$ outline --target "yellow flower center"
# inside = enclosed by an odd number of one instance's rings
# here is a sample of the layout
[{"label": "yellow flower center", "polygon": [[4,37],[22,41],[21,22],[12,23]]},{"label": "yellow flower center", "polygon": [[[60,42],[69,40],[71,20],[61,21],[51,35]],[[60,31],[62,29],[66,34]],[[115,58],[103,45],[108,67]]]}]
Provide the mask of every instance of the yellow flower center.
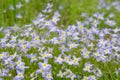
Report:
[{"label": "yellow flower center", "polygon": [[83,29],[83,26],[79,26],[80,29]]},{"label": "yellow flower center", "polygon": [[24,74],[19,73],[21,74],[18,74],[19,78],[20,77]]},{"label": "yellow flower center", "polygon": [[69,59],[70,58],[66,57],[65,60],[68,61]]},{"label": "yellow flower center", "polygon": [[36,56],[35,58],[33,55],[32,60],[36,60]]},{"label": "yellow flower center", "polygon": [[90,70],[90,67],[88,66],[87,65],[86,70]]},{"label": "yellow flower center", "polygon": [[75,58],[74,62],[78,62],[77,58],[76,60]]},{"label": "yellow flower center", "polygon": [[43,66],[46,67],[47,65],[48,64],[44,63]]},{"label": "yellow flower center", "polygon": [[37,37],[35,38],[33,39],[35,40],[39,40],[39,38]]},{"label": "yellow flower center", "polygon": [[17,64],[20,65],[21,63],[22,62],[18,61]]}]

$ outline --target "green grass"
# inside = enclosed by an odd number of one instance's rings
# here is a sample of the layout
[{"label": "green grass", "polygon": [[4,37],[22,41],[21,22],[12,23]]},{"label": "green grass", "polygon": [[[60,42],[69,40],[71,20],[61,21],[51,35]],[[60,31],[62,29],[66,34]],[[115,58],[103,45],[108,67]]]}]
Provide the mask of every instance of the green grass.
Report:
[{"label": "green grass", "polygon": [[[41,10],[43,10],[48,2],[51,2],[48,0],[29,0],[32,2],[28,3],[24,3],[24,0],[0,0],[0,18],[1,20],[0,25],[3,26],[11,26],[15,24],[15,23],[21,26],[22,25],[27,24],[25,23],[30,23],[34,18],[35,20],[35,18]],[[100,12],[111,13],[111,12],[116,14],[116,16],[115,20],[119,23],[120,17],[119,12],[115,11],[117,10],[112,9],[108,11],[104,10],[106,9],[99,10],[97,9],[98,1],[99,0],[90,0],[92,1],[84,0],[52,0],[52,1],[54,5],[53,7],[54,11],[58,10],[59,6],[63,6],[63,9],[61,10],[59,10],[62,17],[61,18],[60,25],[64,24],[66,27],[70,24],[75,24],[76,22],[76,20],[84,20],[84,18],[80,17],[80,15],[82,12],[86,12],[89,16],[93,14],[92,13],[96,12]],[[9,10],[9,8],[10,4],[14,4],[12,5],[16,6],[14,5],[20,1],[23,5],[24,6],[20,9],[15,10],[13,11]],[[23,19],[16,19],[15,16],[18,12],[22,13],[23,17]],[[6,10],[6,13],[5,13],[2,11]],[[109,1],[114,1],[112,0],[106,0]]]},{"label": "green grass", "polygon": [[[39,12],[40,12],[44,9],[46,5],[49,1],[50,0],[29,0],[32,2],[28,3],[24,3],[24,0],[0,0],[0,26],[7,27],[11,26],[15,24],[22,26],[22,25],[30,23],[35,19]],[[53,9],[54,11],[58,10],[59,6],[63,6],[63,9],[61,10],[59,10],[61,15],[61,21],[60,21],[58,26],[63,29],[67,28],[67,26],[71,24],[75,24],[77,19],[82,21],[85,19],[82,17],[80,17],[80,15],[83,11],[84,12],[88,13],[89,16],[93,14],[95,12],[106,12],[108,14],[112,12],[113,13],[117,16],[114,18],[117,22],[118,26],[120,26],[120,17],[119,12],[113,9],[111,9],[108,11],[104,10],[106,9],[98,10],[97,11],[98,0],[53,0]],[[69,66],[66,64],[62,64],[64,65],[68,68],[70,69],[77,74],[81,74],[81,78],[82,77],[85,75],[89,75],[89,73],[86,73],[82,71],[83,67],[84,67],[84,63],[90,61],[92,63],[94,63],[95,67],[99,67],[103,72],[105,75],[99,80],[120,80],[120,77],[115,76],[115,73],[113,73],[114,69],[114,65],[117,69],[117,67],[120,67],[120,65],[117,65],[112,62],[104,64],[100,62],[99,63],[95,60],[91,58],[90,60],[82,59],[82,61],[80,63],[79,67],[77,67],[73,68],[73,66]],[[58,64],[53,64],[53,60],[52,59],[48,62],[53,65],[54,65],[52,69],[53,71],[54,80],[70,80],[68,79],[60,79],[60,78],[55,76],[56,73],[58,73],[58,70],[61,69],[62,66]],[[23,2],[23,7],[21,9],[12,11],[10,10],[9,9],[10,4],[13,4],[15,6],[16,3],[20,1],[22,4]],[[33,65],[27,64],[29,61],[29,59],[25,59],[23,60],[27,63],[25,64],[31,66],[32,69],[31,70],[29,69],[26,70],[26,74],[28,74],[29,75],[33,70],[37,68],[37,63],[31,64]],[[54,51],[56,57],[58,55],[60,51],[58,50],[57,45],[55,46],[48,44],[47,47],[54,47],[55,49]],[[15,19],[16,15],[18,12],[22,13],[23,17],[22,19]],[[78,57],[79,55],[79,49],[76,49],[72,51],[69,52],[69,54],[73,54],[74,51],[76,51],[77,55]],[[26,76],[28,75],[25,75],[25,80],[29,80],[31,79]],[[3,33],[0,33],[0,38],[4,37],[3,36]],[[5,51],[5,49],[0,49],[0,52]],[[35,80],[42,80],[41,75],[40,78]],[[4,79],[6,80],[10,80],[12,79],[6,78]],[[6,13],[2,12],[5,10],[6,10]],[[61,27],[61,25],[64,25],[64,27]],[[34,53],[33,49],[30,53],[32,52]],[[15,77],[15,73],[13,71],[13,73]],[[112,0],[106,0],[109,1],[114,1]],[[103,28],[105,27],[100,27]],[[66,54],[68,54],[67,52]]]}]

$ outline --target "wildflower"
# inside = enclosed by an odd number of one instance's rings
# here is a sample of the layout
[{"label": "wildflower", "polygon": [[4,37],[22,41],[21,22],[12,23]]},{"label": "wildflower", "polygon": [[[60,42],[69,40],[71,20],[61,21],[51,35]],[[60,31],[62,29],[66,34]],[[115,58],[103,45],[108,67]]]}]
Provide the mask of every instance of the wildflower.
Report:
[{"label": "wildflower", "polygon": [[39,21],[39,20],[34,20],[32,21],[36,27],[37,24],[38,26],[40,22]]},{"label": "wildflower", "polygon": [[71,80],[75,80],[73,79],[77,77],[76,76],[70,69],[66,69],[64,73],[66,74],[66,78],[71,78]]},{"label": "wildflower", "polygon": [[59,17],[55,16],[53,16],[52,21],[54,24],[58,24],[56,23],[61,19]]},{"label": "wildflower", "polygon": [[70,49],[77,48],[79,44],[74,43],[70,43],[68,44],[69,48]]},{"label": "wildflower", "polygon": [[41,69],[37,69],[39,70],[36,70],[36,74],[40,74],[41,72],[42,76],[45,76],[46,72],[45,74],[45,70]]},{"label": "wildflower", "polygon": [[99,21],[95,19],[94,21],[93,19],[92,25],[95,27],[99,26],[97,25],[101,23]]},{"label": "wildflower", "polygon": [[18,4],[16,4],[16,8],[19,9],[23,6],[20,1],[19,3],[18,1]]},{"label": "wildflower", "polygon": [[59,9],[62,10],[63,8],[62,4],[61,6],[60,4]]},{"label": "wildflower", "polygon": [[59,44],[59,40],[55,37],[50,40],[52,44]]},{"label": "wildflower", "polygon": [[12,45],[12,44],[8,42],[7,44],[6,42],[6,47],[10,48]]},{"label": "wildflower", "polygon": [[0,42],[1,44],[6,43],[8,39],[6,38],[2,38]]},{"label": "wildflower", "polygon": [[18,71],[16,77],[15,75],[14,80],[20,80],[24,79],[24,73]]},{"label": "wildflower", "polygon": [[69,66],[70,65],[74,65],[74,63],[72,59],[67,62]]},{"label": "wildflower", "polygon": [[100,56],[100,55],[99,51],[97,51],[93,53],[93,55],[97,60]]},{"label": "wildflower", "polygon": [[90,31],[91,33],[100,34],[100,32],[98,28],[96,27],[91,27]]},{"label": "wildflower", "polygon": [[[50,26],[49,29],[50,31],[48,32],[55,32],[59,29],[55,26]],[[48,33],[48,35],[49,35],[49,34]]]},{"label": "wildflower", "polygon": [[80,22],[77,21],[77,27],[78,31],[82,31],[84,28],[84,24]]},{"label": "wildflower", "polygon": [[90,62],[86,63],[85,62],[85,67],[82,69],[85,71],[92,72],[92,70],[91,70],[93,66]]},{"label": "wildflower", "polygon": [[42,62],[40,62],[38,63],[39,67],[44,70],[47,71],[49,71],[50,70],[52,66],[49,64],[48,65],[48,60],[44,60],[43,64]]},{"label": "wildflower", "polygon": [[118,68],[115,72],[117,76],[118,76],[120,72],[120,68]]},{"label": "wildflower", "polygon": [[30,48],[31,47],[31,43],[29,42],[24,42],[26,43],[19,44],[20,48],[21,51],[26,53]]},{"label": "wildflower", "polygon": [[54,48],[48,48],[48,53],[53,53]]},{"label": "wildflower", "polygon": [[93,16],[101,20],[104,20],[104,13],[101,13],[101,14],[97,12],[97,14],[96,12]]},{"label": "wildflower", "polygon": [[106,19],[105,24],[109,25],[110,26],[115,26],[116,24],[117,23],[113,20],[111,20],[107,18],[107,21]]},{"label": "wildflower", "polygon": [[54,16],[59,17],[60,17],[59,11],[56,11],[54,14]]},{"label": "wildflower", "polygon": [[88,80],[97,80],[95,76],[93,75],[91,75],[91,77],[90,75]]},{"label": "wildflower", "polygon": [[1,77],[8,76],[10,71],[11,70],[3,68],[1,69],[0,70],[0,75]]},{"label": "wildflower", "polygon": [[68,55],[64,55],[64,60],[67,64],[68,63],[71,61],[71,55],[67,56]]},{"label": "wildflower", "polygon": [[19,12],[16,16],[16,18],[21,19],[23,17]]},{"label": "wildflower", "polygon": [[29,55],[30,61],[32,63],[38,61],[37,57],[36,56],[38,55],[34,54],[30,54],[32,55]]},{"label": "wildflower", "polygon": [[80,35],[78,34],[80,33],[76,32],[72,34],[72,39],[75,40],[79,40],[81,38],[77,37]]},{"label": "wildflower", "polygon": [[16,41],[16,40],[18,36],[11,36],[10,44],[11,43],[17,42]]},{"label": "wildflower", "polygon": [[[7,63],[6,67],[11,69],[14,70],[15,64],[15,62],[11,61],[9,62],[7,62],[8,64]],[[5,63],[6,65],[6,61]]]},{"label": "wildflower", "polygon": [[88,59],[90,56],[90,51],[89,51],[85,48],[81,50],[82,54],[81,54],[84,58]]},{"label": "wildflower", "polygon": [[108,57],[103,54],[100,54],[100,59],[103,63],[104,62],[106,61]]},{"label": "wildflower", "polygon": [[11,10],[15,10],[14,6],[12,5],[10,5],[9,8]]},{"label": "wildflower", "polygon": [[52,58],[52,54],[51,54],[46,51],[45,52],[40,54],[41,55],[41,59],[43,59],[43,60],[47,58]]},{"label": "wildflower", "polygon": [[22,59],[20,55],[18,58],[18,61],[16,63],[17,66],[24,65],[26,63],[22,62]]},{"label": "wildflower", "polygon": [[115,17],[115,14],[111,13],[110,15],[109,13],[109,18],[111,18]]},{"label": "wildflower", "polygon": [[65,45],[61,45],[59,48],[59,51],[60,49],[63,54],[65,52],[68,51],[68,48],[65,47]]},{"label": "wildflower", "polygon": [[[11,63],[13,62],[11,61],[15,58],[12,56],[7,55],[6,56],[4,52],[4,56],[8,57],[6,58],[8,59],[3,59],[5,65]],[[6,57],[4,57],[4,58],[5,58]]]},{"label": "wildflower", "polygon": [[0,59],[4,59],[8,58],[8,52],[2,52],[0,55]]},{"label": "wildflower", "polygon": [[46,13],[50,13],[52,10],[53,3],[52,5],[52,3],[48,3],[46,7],[42,12]]},{"label": "wildflower", "polygon": [[84,76],[82,80],[89,80],[89,77]]},{"label": "wildflower", "polygon": [[59,35],[58,39],[61,40],[65,41],[67,36],[66,37],[66,32],[61,30],[60,32],[59,30]]},{"label": "wildflower", "polygon": [[24,65],[26,64],[20,64],[22,65],[17,65],[16,67],[16,71],[26,72],[25,71],[25,69],[30,67],[26,66]]},{"label": "wildflower", "polygon": [[109,48],[108,48],[104,50],[105,54],[111,54],[112,52],[113,51]]},{"label": "wildflower", "polygon": [[31,0],[25,0],[26,4],[27,3]]},{"label": "wildflower", "polygon": [[64,72],[63,74],[61,70],[58,71],[60,72],[56,75],[59,76],[61,78],[65,77],[64,76]]},{"label": "wildflower", "polygon": [[32,39],[32,43],[34,47],[36,46],[40,46],[40,41],[39,36],[33,36]]},{"label": "wildflower", "polygon": [[16,58],[19,60],[15,62],[16,66],[16,71],[22,73],[26,72],[25,71],[25,68],[29,68],[27,65],[26,67],[24,62],[22,62],[22,57],[20,56]]},{"label": "wildflower", "polygon": [[75,65],[79,65],[79,60],[80,62],[81,58],[76,58],[74,55],[73,58],[73,64]]},{"label": "wildflower", "polygon": [[113,28],[114,33],[120,32],[120,29],[119,28],[115,28],[114,30]]},{"label": "wildflower", "polygon": [[68,29],[67,31],[66,29],[66,32],[67,36],[71,36],[72,35],[72,31]]},{"label": "wildflower", "polygon": [[98,42],[97,46],[100,47],[104,47],[106,44],[108,42],[103,39],[100,39]]},{"label": "wildflower", "polygon": [[55,57],[55,62],[61,64],[64,62],[64,58],[63,60],[60,54],[58,57]]},{"label": "wildflower", "polygon": [[98,68],[94,68],[96,69],[93,69],[94,74],[98,77],[102,77],[103,74],[102,73],[100,69]]},{"label": "wildflower", "polygon": [[52,73],[51,72],[47,72],[45,78],[45,80],[53,80]]},{"label": "wildflower", "polygon": [[45,21],[44,27],[45,26],[46,27],[47,26],[48,27],[52,24],[51,21]]},{"label": "wildflower", "polygon": [[87,13],[83,12],[82,12],[80,16],[84,17],[88,17]]}]

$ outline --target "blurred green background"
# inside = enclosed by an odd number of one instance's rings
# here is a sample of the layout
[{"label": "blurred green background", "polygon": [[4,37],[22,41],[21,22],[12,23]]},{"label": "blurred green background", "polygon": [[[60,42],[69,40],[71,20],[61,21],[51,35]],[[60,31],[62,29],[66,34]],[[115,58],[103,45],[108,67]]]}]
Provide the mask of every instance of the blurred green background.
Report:
[{"label": "blurred green background", "polygon": [[[97,12],[103,12],[110,13],[112,12],[116,14],[116,18],[115,19],[118,23],[120,19],[119,11],[118,13],[115,9],[111,9],[108,11],[104,10],[106,9],[99,10],[98,11],[97,6],[99,2],[99,0],[29,0],[29,2],[27,3],[25,3],[25,0],[0,0],[0,26],[11,26],[15,24],[19,24],[17,25],[21,26],[28,23],[32,22],[32,20],[36,18],[39,13],[46,7],[47,3],[52,2],[53,4],[53,9],[54,11],[59,10],[61,15],[61,19],[60,24],[66,26],[70,24],[74,24],[76,21],[77,20],[84,20],[84,18],[80,17],[80,15],[82,12],[86,12],[88,15],[92,15],[92,13]],[[24,17],[20,19],[15,18],[18,13],[22,13],[20,14]],[[22,4],[22,7],[20,9],[16,9],[16,4],[17,4],[20,3]],[[13,5],[15,9],[16,10],[10,10],[10,5]],[[115,1],[113,0],[104,0],[109,2],[111,1]],[[62,7],[64,9],[58,9]]]}]

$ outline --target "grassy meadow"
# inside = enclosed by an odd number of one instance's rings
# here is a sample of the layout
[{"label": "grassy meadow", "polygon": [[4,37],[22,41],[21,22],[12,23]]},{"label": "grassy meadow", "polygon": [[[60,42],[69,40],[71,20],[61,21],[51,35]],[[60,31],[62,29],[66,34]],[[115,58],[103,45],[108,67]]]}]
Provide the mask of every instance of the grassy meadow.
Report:
[{"label": "grassy meadow", "polygon": [[120,80],[120,23],[120,0],[0,0],[0,80]]}]

